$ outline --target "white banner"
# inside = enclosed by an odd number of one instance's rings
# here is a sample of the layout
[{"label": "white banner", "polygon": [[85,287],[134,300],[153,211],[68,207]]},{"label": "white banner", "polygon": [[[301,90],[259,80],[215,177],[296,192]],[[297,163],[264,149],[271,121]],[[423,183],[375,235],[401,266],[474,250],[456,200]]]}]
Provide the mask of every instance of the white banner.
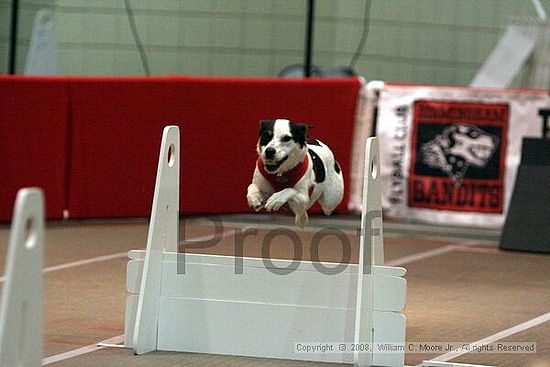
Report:
[{"label": "white banner", "polygon": [[550,100],[548,93],[540,91],[528,91],[419,86],[385,85],[380,91],[378,103],[378,114],[376,134],[380,138],[381,172],[383,181],[382,204],[388,216],[443,224],[494,227],[501,227],[504,222],[521,156],[522,137],[542,137],[543,110],[550,110]]}]

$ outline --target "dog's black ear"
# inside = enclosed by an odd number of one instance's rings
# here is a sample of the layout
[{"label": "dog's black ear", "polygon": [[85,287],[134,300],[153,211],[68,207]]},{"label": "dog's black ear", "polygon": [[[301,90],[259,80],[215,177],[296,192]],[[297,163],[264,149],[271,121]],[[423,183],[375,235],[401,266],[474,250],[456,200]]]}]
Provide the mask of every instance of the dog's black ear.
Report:
[{"label": "dog's black ear", "polygon": [[306,143],[308,130],[311,127],[307,124],[299,123],[295,123],[291,122],[289,126],[294,141],[295,141],[303,147]]},{"label": "dog's black ear", "polygon": [[259,135],[260,141],[260,145],[263,146],[268,144],[271,140],[273,136],[273,130],[275,122],[275,120],[261,120],[260,123]]},{"label": "dog's black ear", "polygon": [[265,131],[273,131],[274,123],[275,125],[275,120],[270,120],[266,119],[264,120],[260,120],[259,123],[260,124],[259,135],[260,135]]}]

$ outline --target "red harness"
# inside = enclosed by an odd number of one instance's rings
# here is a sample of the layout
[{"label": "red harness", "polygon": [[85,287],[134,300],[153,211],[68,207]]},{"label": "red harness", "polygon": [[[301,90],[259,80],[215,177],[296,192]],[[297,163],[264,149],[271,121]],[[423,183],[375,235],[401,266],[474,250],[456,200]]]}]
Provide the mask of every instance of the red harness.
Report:
[{"label": "red harness", "polygon": [[297,165],[291,169],[281,174],[277,174],[269,173],[265,168],[264,162],[259,156],[256,163],[260,172],[264,177],[271,185],[276,193],[277,192],[290,187],[294,187],[299,180],[304,176],[309,166],[309,160],[307,154],[306,154],[301,162]]}]

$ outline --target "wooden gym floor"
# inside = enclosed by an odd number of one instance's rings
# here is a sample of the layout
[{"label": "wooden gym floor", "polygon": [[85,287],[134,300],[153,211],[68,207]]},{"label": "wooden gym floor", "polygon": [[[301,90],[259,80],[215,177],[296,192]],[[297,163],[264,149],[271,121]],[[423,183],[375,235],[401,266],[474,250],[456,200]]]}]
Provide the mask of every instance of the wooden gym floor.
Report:
[{"label": "wooden gym floor", "polygon": [[[550,299],[550,255],[500,251],[496,246],[495,233],[488,231],[451,230],[439,227],[404,225],[388,222],[385,226],[385,254],[387,264],[407,267],[407,342],[474,342],[488,337],[500,341],[537,342],[537,354],[488,354],[466,353],[451,359],[456,362],[516,367],[550,367]],[[44,364],[55,367],[78,366],[278,366],[334,366],[329,364],[185,353],[156,352],[135,357],[130,349],[97,346],[97,342],[120,343],[124,328],[126,254],[128,250],[144,248],[148,229],[146,220],[114,221],[56,222],[48,223],[45,242],[45,281]],[[243,255],[260,257],[262,239],[269,230],[279,226],[293,228],[290,217],[282,216],[228,216],[223,218],[223,236],[216,246],[200,251],[219,254],[233,254],[236,230],[249,227],[257,228],[257,235],[245,238]],[[304,259],[309,258],[309,243],[315,231],[325,227],[337,227],[345,232],[352,244],[352,262],[357,262],[359,217],[353,216],[331,218],[314,218],[307,232],[298,232],[304,247]],[[181,222],[180,231],[187,240],[209,238],[213,232],[213,223],[207,218],[191,218]],[[271,258],[292,258],[293,254],[288,239],[276,237],[271,248]],[[341,246],[330,246],[329,236],[320,245],[320,261],[337,261],[342,257]],[[0,274],[4,271],[9,228],[4,224],[0,229]],[[406,365],[416,366],[426,359],[438,357],[443,353],[427,354],[406,353]]]}]

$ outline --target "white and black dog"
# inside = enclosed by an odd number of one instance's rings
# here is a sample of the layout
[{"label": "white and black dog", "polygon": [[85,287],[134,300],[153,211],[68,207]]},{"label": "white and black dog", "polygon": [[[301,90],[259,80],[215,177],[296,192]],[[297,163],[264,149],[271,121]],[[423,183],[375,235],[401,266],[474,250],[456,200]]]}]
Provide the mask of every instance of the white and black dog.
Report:
[{"label": "white and black dog", "polygon": [[315,139],[307,139],[308,125],[292,122],[286,119],[261,120],[257,147],[258,156],[252,182],[248,187],[247,198],[249,206],[258,212],[262,207],[269,211],[275,211],[287,204],[295,215],[295,222],[298,227],[303,228],[309,223],[307,211],[317,200],[326,215],[330,215],[342,200],[344,191],[343,175],[341,169],[332,152],[326,145]]}]

